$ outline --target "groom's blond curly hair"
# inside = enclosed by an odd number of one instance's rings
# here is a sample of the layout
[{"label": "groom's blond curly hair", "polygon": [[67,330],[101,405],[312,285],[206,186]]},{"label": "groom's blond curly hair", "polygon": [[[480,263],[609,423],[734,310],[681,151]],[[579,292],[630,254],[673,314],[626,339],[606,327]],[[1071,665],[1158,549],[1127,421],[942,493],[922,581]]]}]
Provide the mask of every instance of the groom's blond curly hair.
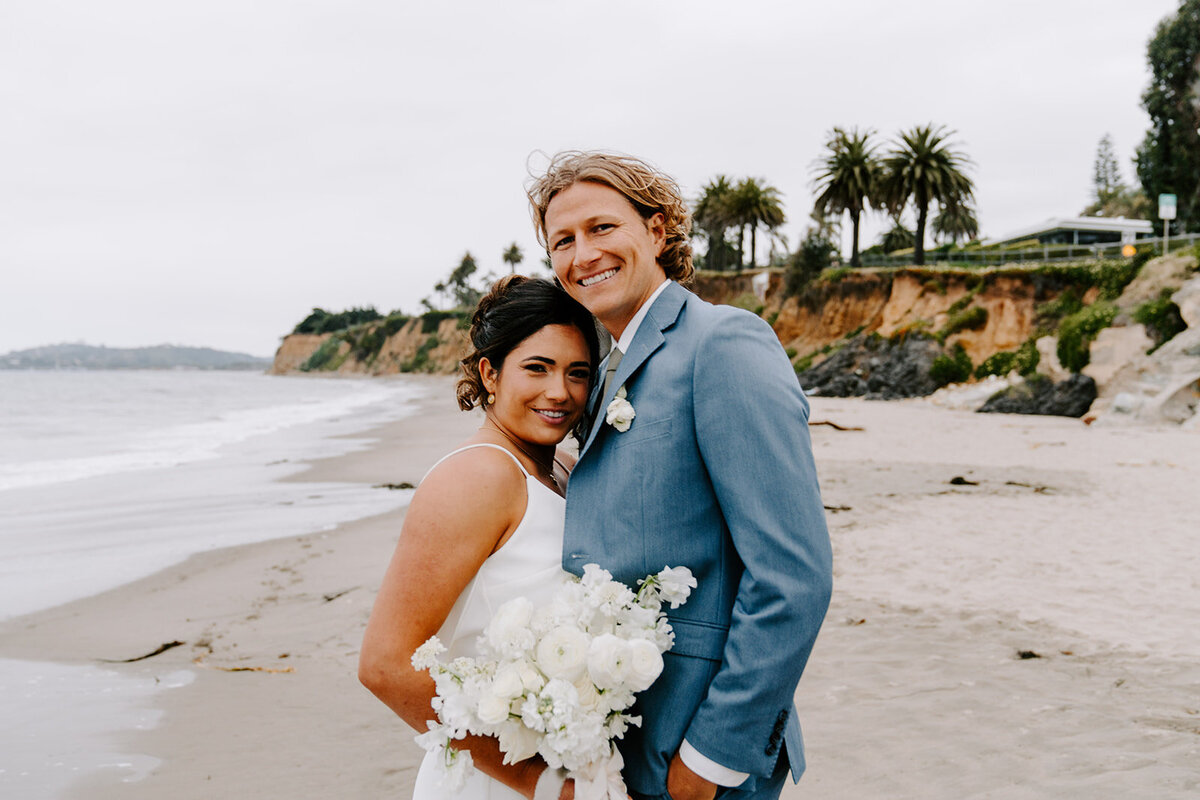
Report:
[{"label": "groom's blond curly hair", "polygon": [[675,181],[641,159],[623,154],[594,151],[562,151],[552,158],[543,175],[535,178],[526,190],[531,207],[531,213],[540,243],[549,253],[545,218],[549,204],[558,193],[579,182],[592,182],[607,186],[623,194],[643,219],[647,220],[657,213],[663,213],[666,242],[657,260],[667,277],[686,285],[692,282],[694,271],[689,236],[692,224],[690,212]]}]

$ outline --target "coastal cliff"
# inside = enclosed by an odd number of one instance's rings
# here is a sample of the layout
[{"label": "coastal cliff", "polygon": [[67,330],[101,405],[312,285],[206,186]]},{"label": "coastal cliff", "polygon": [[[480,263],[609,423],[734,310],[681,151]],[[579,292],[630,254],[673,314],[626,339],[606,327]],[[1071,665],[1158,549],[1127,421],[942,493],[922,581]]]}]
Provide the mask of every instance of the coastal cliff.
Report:
[{"label": "coastal cliff", "polygon": [[467,334],[461,315],[449,312],[432,312],[418,317],[390,317],[331,333],[316,334],[294,333],[284,337],[268,372],[277,375],[310,372],[373,376],[416,372],[450,374],[457,370],[459,361],[467,352]]},{"label": "coastal cliff", "polygon": [[[1014,385],[1032,379],[1061,383],[1074,376],[1071,386],[1084,394],[1070,405],[1085,410],[1093,399],[1131,391],[1126,361],[1139,359],[1139,393],[1148,391],[1146,353],[1188,328],[1188,310],[1182,317],[1171,293],[1196,280],[1196,256],[1183,254],[1158,259],[974,268],[880,268],[827,270],[790,297],[786,295],[787,275],[780,269],[728,273],[698,272],[694,290],[707,301],[739,306],[762,316],[771,324],[807,390],[814,394],[862,395],[884,399],[925,395],[948,383],[972,382],[996,375]],[[405,372],[454,373],[467,350],[466,316],[458,312],[432,311],[417,317],[395,315],[325,334],[299,333],[284,336],[270,373],[313,372],[378,376]],[[1173,385],[1191,375],[1192,364],[1165,366]],[[1190,345],[1180,357],[1193,358]],[[1164,349],[1164,357],[1181,348]]]}]

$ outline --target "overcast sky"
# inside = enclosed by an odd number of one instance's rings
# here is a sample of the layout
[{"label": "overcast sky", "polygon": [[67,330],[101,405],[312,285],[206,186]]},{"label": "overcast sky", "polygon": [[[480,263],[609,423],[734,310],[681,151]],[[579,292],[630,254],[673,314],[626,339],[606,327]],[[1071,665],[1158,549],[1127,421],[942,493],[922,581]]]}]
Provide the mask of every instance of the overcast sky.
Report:
[{"label": "overcast sky", "polygon": [[[674,0],[411,2],[392,0],[213,0],[185,3],[154,0],[4,0],[0,13],[0,352],[70,340],[121,347],[176,343],[271,355],[282,337],[316,305],[333,311],[358,304],[413,312],[469,250],[484,271],[507,271],[499,256],[515,240],[531,266],[541,263],[522,191],[530,169],[543,162],[536,154],[571,148],[614,149],[643,156],[676,177],[691,197],[715,174],[761,177],[782,191],[789,220],[782,230],[793,246],[802,236],[812,204],[812,165],[833,125],[874,128],[884,141],[900,129],[927,122],[947,125],[972,161],[982,232],[991,237],[1055,216],[1075,215],[1087,204],[1096,142],[1111,133],[1128,182],[1134,180],[1131,158],[1149,123],[1138,102],[1149,77],[1144,50],[1157,22],[1177,8],[1177,0],[948,0],[831,2]],[[866,224],[862,246],[871,245],[886,221],[875,217]]]}]

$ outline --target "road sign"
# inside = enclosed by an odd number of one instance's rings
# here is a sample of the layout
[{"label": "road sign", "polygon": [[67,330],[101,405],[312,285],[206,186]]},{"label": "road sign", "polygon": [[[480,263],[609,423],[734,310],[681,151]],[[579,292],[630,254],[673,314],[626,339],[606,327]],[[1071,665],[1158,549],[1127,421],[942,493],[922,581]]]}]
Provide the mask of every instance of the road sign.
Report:
[{"label": "road sign", "polygon": [[1176,218],[1176,204],[1177,198],[1175,194],[1160,194],[1158,197],[1159,211],[1158,215],[1160,219],[1169,220]]}]

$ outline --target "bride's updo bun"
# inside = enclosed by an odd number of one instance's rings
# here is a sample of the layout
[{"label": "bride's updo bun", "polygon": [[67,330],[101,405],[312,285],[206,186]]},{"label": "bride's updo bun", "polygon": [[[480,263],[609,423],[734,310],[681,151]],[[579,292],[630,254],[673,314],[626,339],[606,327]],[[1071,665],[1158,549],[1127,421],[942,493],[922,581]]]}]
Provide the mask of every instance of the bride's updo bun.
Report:
[{"label": "bride's updo bun", "polygon": [[599,362],[599,344],[594,320],[588,311],[559,287],[547,280],[519,275],[509,275],[497,281],[480,301],[471,321],[469,336],[472,352],[461,361],[462,374],[456,386],[457,401],[461,409],[468,410],[482,404],[487,395],[479,371],[479,362],[484,357],[499,370],[510,352],[526,339],[548,325],[569,325],[580,329],[588,348],[590,363],[594,366]]}]

